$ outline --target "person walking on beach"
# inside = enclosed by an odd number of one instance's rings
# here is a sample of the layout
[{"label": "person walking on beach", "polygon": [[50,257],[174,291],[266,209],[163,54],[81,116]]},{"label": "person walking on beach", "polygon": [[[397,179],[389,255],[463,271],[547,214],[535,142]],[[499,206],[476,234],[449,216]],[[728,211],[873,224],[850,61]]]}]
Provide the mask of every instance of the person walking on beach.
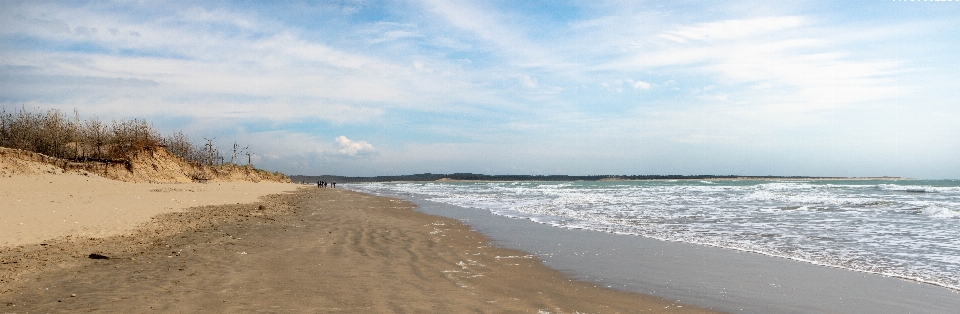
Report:
[{"label": "person walking on beach", "polygon": [[318,188],[322,187],[321,186],[321,181],[318,181],[317,184]]},{"label": "person walking on beach", "polygon": [[332,182],[331,187],[331,188],[335,188],[336,184],[336,182]]}]

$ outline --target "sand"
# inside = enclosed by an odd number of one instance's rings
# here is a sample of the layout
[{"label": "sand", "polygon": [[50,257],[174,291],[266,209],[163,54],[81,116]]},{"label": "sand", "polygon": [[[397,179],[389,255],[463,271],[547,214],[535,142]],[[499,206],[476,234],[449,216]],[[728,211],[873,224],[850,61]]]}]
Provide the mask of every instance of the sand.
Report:
[{"label": "sand", "polygon": [[[456,220],[418,213],[409,202],[337,189],[312,188],[263,197],[253,203],[198,207],[162,214],[134,229],[103,238],[71,236],[0,250],[0,312],[146,312],[257,312],[438,313],[707,313],[707,311],[648,296],[600,288],[593,284],[571,280],[524,252],[492,246],[489,240]],[[110,259],[89,259],[91,252]],[[65,201],[57,207],[74,203]]]},{"label": "sand", "polygon": [[229,182],[158,184],[120,182],[87,173],[65,173],[55,167],[33,163],[37,171],[0,177],[0,247],[38,243],[45,240],[68,235],[101,237],[118,234],[131,229],[159,214],[180,211],[192,206],[231,204],[255,202],[260,196],[295,190],[297,185],[290,183],[275,183]]}]

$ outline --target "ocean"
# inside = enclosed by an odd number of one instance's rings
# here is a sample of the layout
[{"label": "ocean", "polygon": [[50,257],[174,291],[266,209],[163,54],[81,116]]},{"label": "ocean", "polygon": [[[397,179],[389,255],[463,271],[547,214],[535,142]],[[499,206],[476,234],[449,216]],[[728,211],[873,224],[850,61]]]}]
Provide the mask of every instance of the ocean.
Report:
[{"label": "ocean", "polygon": [[581,229],[704,245],[786,258],[809,263],[906,279],[960,290],[960,180],[780,180],[776,181],[724,180],[708,181],[680,180],[676,181],[525,182],[402,182],[351,184],[350,189],[384,195],[408,195],[434,202],[483,211],[510,218],[525,219],[560,228]]}]

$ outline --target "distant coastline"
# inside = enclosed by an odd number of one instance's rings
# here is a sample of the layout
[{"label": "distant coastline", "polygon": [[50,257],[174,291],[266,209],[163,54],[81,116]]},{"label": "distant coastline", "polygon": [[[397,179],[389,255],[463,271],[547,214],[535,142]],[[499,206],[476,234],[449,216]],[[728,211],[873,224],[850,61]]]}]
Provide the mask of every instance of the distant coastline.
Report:
[{"label": "distant coastline", "polygon": [[731,175],[596,175],[582,176],[560,175],[491,175],[467,173],[439,174],[424,173],[422,174],[363,177],[324,175],[311,176],[305,175],[293,175],[289,177],[293,182],[311,183],[319,181],[325,181],[343,183],[383,182],[407,181],[412,182],[469,182],[492,181],[497,182],[510,181],[626,181],[675,180],[907,180],[907,178],[886,176],[872,177],[830,177],[808,176],[753,176]]}]

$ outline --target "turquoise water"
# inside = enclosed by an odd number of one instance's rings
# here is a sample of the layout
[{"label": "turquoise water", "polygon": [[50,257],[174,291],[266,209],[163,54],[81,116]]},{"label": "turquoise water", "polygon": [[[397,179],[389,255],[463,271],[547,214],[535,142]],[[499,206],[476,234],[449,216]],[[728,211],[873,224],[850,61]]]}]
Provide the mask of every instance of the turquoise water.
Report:
[{"label": "turquoise water", "polygon": [[595,182],[518,182],[374,183],[350,185],[352,189],[381,194],[411,194],[437,202],[486,211],[503,216],[530,220],[563,228],[585,229],[707,245],[782,257],[823,265],[904,278],[960,290],[960,180],[847,181],[617,181]]}]

